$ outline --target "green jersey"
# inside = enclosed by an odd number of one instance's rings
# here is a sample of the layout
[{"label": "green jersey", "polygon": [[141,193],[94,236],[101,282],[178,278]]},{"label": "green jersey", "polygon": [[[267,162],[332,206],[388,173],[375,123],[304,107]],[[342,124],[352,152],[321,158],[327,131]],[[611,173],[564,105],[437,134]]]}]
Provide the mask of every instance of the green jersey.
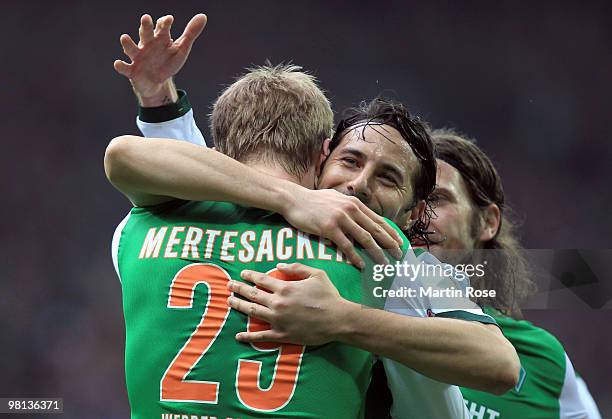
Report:
[{"label": "green jersey", "polygon": [[308,347],[296,345],[270,343],[244,344],[235,340],[236,332],[265,330],[266,324],[229,308],[227,283],[230,279],[241,280],[239,274],[244,269],[262,271],[286,280],[274,269],[279,262],[299,262],[325,270],[343,297],[354,302],[365,302],[366,294],[359,271],[347,262],[341,253],[323,239],[313,238],[292,228],[277,214],[227,203],[175,201],[152,208],[134,208],[114,235],[114,256],[122,284],[123,305],[126,328],[125,371],[132,418],[255,418],[259,417],[352,418],[360,417],[365,393],[370,380],[373,354],[339,343]]},{"label": "green jersey", "polygon": [[497,322],[506,337],[514,346],[520,359],[521,367],[519,380],[515,388],[500,396],[467,388],[461,388],[471,418],[488,419],[521,418],[527,419],[566,418],[584,418],[586,414],[578,396],[573,368],[560,342],[551,334],[527,321],[516,320],[506,316],[495,310],[485,309]]}]

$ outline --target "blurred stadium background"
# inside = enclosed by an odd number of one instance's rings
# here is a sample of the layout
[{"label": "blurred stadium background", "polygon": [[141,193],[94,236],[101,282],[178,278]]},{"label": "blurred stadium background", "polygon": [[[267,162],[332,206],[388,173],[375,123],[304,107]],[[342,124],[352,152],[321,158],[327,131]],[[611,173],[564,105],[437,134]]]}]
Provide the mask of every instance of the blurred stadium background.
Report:
[{"label": "blurred stadium background", "polygon": [[[247,65],[291,60],[316,74],[329,94],[336,112],[382,92],[401,100],[436,127],[451,125],[474,137],[493,158],[503,178],[508,200],[523,221],[521,230],[524,246],[534,249],[611,249],[612,224],[610,220],[612,164],[610,129],[612,105],[612,5],[605,1],[483,2],[232,2],[188,1],[167,3],[159,0],[134,2],[12,2],[2,6],[4,40],[1,55],[3,150],[0,154],[0,177],[2,181],[2,240],[0,244],[1,318],[0,396],[63,396],[67,418],[121,418],[129,416],[123,373],[123,329],[120,288],[110,260],[110,239],[116,225],[129,209],[128,202],[107,184],[102,165],[103,150],[113,136],[135,132],[135,103],[128,82],[113,71],[112,60],[122,57],[118,36],[125,31],[136,37],[140,14],[148,12],[155,18],[170,13],[175,14],[175,38],[195,12],[208,13],[209,23],[176,83],[188,90],[200,126],[207,135],[207,111],[220,89]],[[604,296],[609,303],[597,310],[586,307],[527,311],[527,318],[555,333],[586,380],[605,418],[612,416],[612,324],[611,295]]]}]

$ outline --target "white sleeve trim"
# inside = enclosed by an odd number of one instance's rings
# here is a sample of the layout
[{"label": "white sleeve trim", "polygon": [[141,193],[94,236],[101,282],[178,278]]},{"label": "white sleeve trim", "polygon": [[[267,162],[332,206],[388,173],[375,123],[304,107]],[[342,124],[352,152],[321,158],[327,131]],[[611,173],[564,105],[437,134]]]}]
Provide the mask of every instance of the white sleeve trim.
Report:
[{"label": "white sleeve trim", "polygon": [[124,219],[120,223],[115,230],[112,240],[111,248],[112,262],[120,282],[121,282],[121,277],[119,272],[118,259],[118,254],[120,241],[123,229],[127,223],[130,216],[129,212]]},{"label": "white sleeve trim", "polygon": [[197,145],[206,146],[205,140],[194,119],[193,109],[190,109],[186,114],[178,118],[164,122],[154,123],[145,122],[137,118],[136,122],[139,129],[145,137],[156,138],[161,138],[176,139],[192,143]]},{"label": "white sleeve trim", "polygon": [[560,419],[578,419],[593,418],[587,415],[587,411],[579,395],[575,372],[572,364],[566,353],[564,353],[566,365],[564,382],[559,399],[559,405]]},{"label": "white sleeve trim", "polygon": [[576,381],[578,392],[579,397],[581,400],[586,411],[588,419],[601,419],[601,415],[598,408],[596,403],[589,391],[587,386],[584,380],[580,377],[576,376]]}]

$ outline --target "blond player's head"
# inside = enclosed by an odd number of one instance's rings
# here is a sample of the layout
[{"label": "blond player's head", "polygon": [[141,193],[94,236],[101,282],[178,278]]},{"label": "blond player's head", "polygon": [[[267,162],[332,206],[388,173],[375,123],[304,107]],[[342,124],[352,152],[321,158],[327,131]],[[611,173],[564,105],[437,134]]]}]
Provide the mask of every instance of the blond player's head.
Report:
[{"label": "blond player's head", "polygon": [[319,163],[324,140],[332,136],[333,116],[329,101],[318,86],[315,78],[294,65],[266,65],[251,69],[223,91],[213,106],[211,117],[211,129],[216,147],[221,152],[244,163],[260,161],[280,166],[287,172],[299,178]]}]

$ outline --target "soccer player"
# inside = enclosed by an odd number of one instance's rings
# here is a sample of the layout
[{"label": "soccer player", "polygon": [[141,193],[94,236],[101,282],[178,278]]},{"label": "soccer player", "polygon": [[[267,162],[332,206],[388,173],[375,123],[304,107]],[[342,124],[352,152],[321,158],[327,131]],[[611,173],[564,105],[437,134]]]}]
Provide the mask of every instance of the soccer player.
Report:
[{"label": "soccer player", "polygon": [[[362,342],[352,342],[358,346],[369,346],[375,352],[389,354],[394,357],[421,367],[422,371],[442,377],[448,381],[459,381],[485,389],[498,392],[505,387],[503,371],[509,371],[503,365],[509,366],[504,340],[496,342],[502,346],[491,348],[496,338],[495,332],[485,331],[482,326],[448,319],[427,319],[427,324],[421,322],[422,330],[417,324],[381,311],[372,317],[369,322],[355,322],[357,326],[367,324],[369,331],[375,331],[374,323],[379,322],[389,327],[379,328],[387,333],[386,340],[376,336],[364,336]],[[358,196],[374,205],[379,204],[378,210],[382,212],[386,211],[395,218],[403,221],[404,226],[414,225],[412,214],[413,207],[406,207],[404,198],[414,204],[413,193],[414,178],[418,176],[413,171],[415,156],[411,150],[396,141],[403,136],[393,125],[386,127],[384,123],[377,122],[373,124],[354,124],[348,132],[357,136],[367,136],[369,141],[350,141],[351,135],[343,135],[338,138],[334,150],[328,160],[335,161],[335,175],[327,178],[335,182],[337,188]],[[231,189],[219,179],[227,172],[239,167],[238,172],[248,177],[250,183],[234,183],[233,186],[244,189],[241,193],[249,195],[249,184],[256,190],[259,179],[264,179],[264,183],[274,190],[275,179],[251,172],[237,163],[226,160],[213,153],[196,153],[194,149],[163,142],[131,140],[132,158],[126,157],[126,162],[136,163],[131,168],[135,173],[139,173],[140,179],[151,190],[163,190],[163,194],[187,196],[197,199],[210,198],[206,193],[227,194],[229,189],[234,196],[240,193]],[[139,120],[140,128],[160,128],[165,124],[178,129],[185,128],[192,133],[196,131],[191,112],[183,95],[176,105],[168,105],[149,111],[142,109],[141,117],[156,114],[157,121],[151,120],[149,126]],[[405,192],[396,196],[377,193],[368,195],[363,186],[373,179],[383,184],[392,185],[388,189],[398,188]],[[126,44],[124,35],[121,40],[124,48],[133,61],[131,69],[124,63],[115,67],[131,79],[136,88],[137,83],[131,70],[137,67],[133,47]],[[344,169],[350,169],[351,159],[345,154],[351,154],[353,162],[357,156],[361,161],[368,160],[368,171],[355,165],[352,178],[345,178],[346,171],[337,166],[346,165]],[[399,170],[390,170],[384,159],[378,161],[374,157],[380,154],[387,156],[401,154]],[[408,330],[413,334],[411,343],[395,342],[390,337],[405,336],[399,330]],[[174,165],[170,162],[186,158],[187,153],[192,155],[193,159],[186,165]],[[171,188],[168,179],[174,182],[189,179],[188,183],[176,188]],[[414,346],[413,351],[398,351],[400,344]],[[400,145],[398,149],[385,149],[381,145],[388,144]],[[477,363],[469,357],[478,353],[482,354]],[[375,139],[375,146],[371,149],[367,149],[370,138]],[[170,112],[175,112],[176,118],[166,123]],[[320,334],[318,339],[331,339],[331,334]],[[250,205],[262,196],[250,196]],[[165,87],[161,86],[155,93],[159,98],[165,95],[158,95]],[[437,383],[438,387],[432,394],[444,387],[444,383]],[[401,108],[398,112],[390,112],[389,116],[401,115]],[[416,136],[408,135],[404,132],[405,141]],[[446,352],[454,354],[456,358],[444,356]],[[401,120],[409,122],[408,127],[412,129],[410,118]],[[369,310],[362,310],[354,314],[362,315]],[[351,150],[351,146],[361,147],[361,150]],[[154,173],[150,173],[152,164],[156,165]],[[178,138],[186,138],[190,136],[183,133]],[[415,340],[415,335],[422,337],[422,341]],[[169,87],[172,83],[157,83]],[[200,182],[205,180],[210,183],[202,185]],[[401,164],[409,162],[408,168]],[[394,136],[392,141],[388,140],[390,135]],[[452,333],[444,335],[451,329]],[[161,188],[159,184],[166,182]],[[139,52],[147,49],[142,47]],[[418,349],[418,344],[424,345]],[[295,194],[302,193],[294,190]],[[465,351],[457,350],[462,347]],[[195,137],[202,139],[201,135]]]},{"label": "soccer player", "polygon": [[[226,418],[280,417],[359,418],[363,398],[370,379],[373,354],[339,342],[315,346],[269,343],[244,344],[234,339],[237,332],[266,330],[265,323],[231,309],[232,300],[237,299],[227,287],[229,281],[238,280],[243,269],[263,270],[275,277],[290,281],[292,272],[277,264],[303,261],[329,274],[336,292],[357,305],[369,300],[367,289],[362,289],[360,272],[321,238],[311,238],[290,227],[278,213],[221,202],[175,200],[135,186],[124,160],[131,141],[111,141],[105,156],[105,167],[108,179],[137,205],[123,222],[114,239],[114,257],[122,285],[124,315],[126,324],[126,380],[133,418],[170,418],[174,415]],[[328,101],[310,76],[291,66],[264,67],[250,71],[227,88],[215,103],[212,115],[216,146],[222,151],[245,162],[248,166],[306,187],[312,187],[320,164],[323,141],[331,136],[333,115]],[[407,239],[403,251],[409,247]]]},{"label": "soccer player", "polygon": [[431,226],[434,233],[430,250],[441,260],[451,263],[477,265],[488,261],[483,275],[473,275],[471,283],[476,289],[496,291],[496,298],[479,298],[486,312],[495,318],[506,336],[515,347],[521,361],[521,375],[518,383],[511,391],[499,396],[467,388],[461,388],[472,418],[601,418],[595,405],[589,408],[582,398],[591,399],[586,386],[580,391],[572,364],[559,341],[549,332],[522,319],[520,305],[533,289],[529,271],[520,251],[513,224],[508,217],[501,180],[490,159],[473,141],[450,130],[434,130],[432,134],[438,157],[438,175],[434,198],[437,204]]}]

